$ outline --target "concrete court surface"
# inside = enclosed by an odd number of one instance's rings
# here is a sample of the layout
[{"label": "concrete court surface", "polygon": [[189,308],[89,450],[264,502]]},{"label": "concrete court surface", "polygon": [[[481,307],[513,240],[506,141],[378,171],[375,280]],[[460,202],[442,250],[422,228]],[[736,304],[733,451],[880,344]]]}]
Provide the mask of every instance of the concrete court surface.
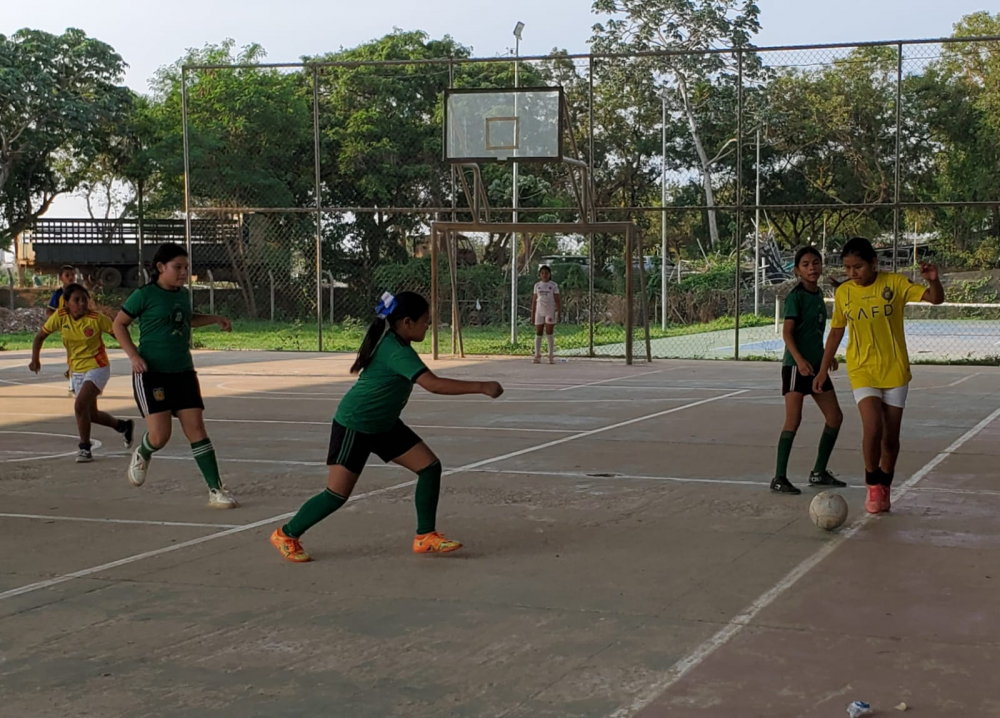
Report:
[{"label": "concrete court surface", "polygon": [[[324,485],[329,420],[350,381],[347,355],[196,352],[210,429],[226,481],[244,504],[233,512],[207,509],[205,488],[177,424],[171,444],[154,458],[146,486],[132,489],[125,477],[127,454],[114,433],[96,426],[95,463],[75,465],[75,428],[58,350],[49,350],[40,377],[27,372],[27,352],[0,353],[0,666],[0,716],[273,716],[740,717],[843,716],[850,700],[868,700],[885,716],[904,700],[916,716],[1000,716],[994,673],[1000,659],[997,585],[1000,580],[1000,493],[995,478],[1000,447],[1000,371],[973,367],[917,367],[904,427],[894,512],[864,519],[859,423],[843,373],[835,378],[846,419],[831,467],[849,482],[850,523],[837,533],[821,532],[808,521],[809,488],[797,498],[767,492],[783,411],[776,364],[676,361],[634,365],[580,360],[538,367],[523,359],[440,361],[432,369],[455,378],[496,378],[506,386],[505,397],[434,397],[417,388],[404,416],[440,455],[446,469],[438,526],[467,545],[447,556],[415,556],[409,551],[414,522],[411,475],[372,459],[349,505],[304,536],[315,562],[299,566],[283,561],[266,540],[270,531]],[[823,423],[809,405],[792,459],[792,479],[804,485]],[[124,355],[112,352],[114,376],[101,407],[120,416],[136,417]]]}]

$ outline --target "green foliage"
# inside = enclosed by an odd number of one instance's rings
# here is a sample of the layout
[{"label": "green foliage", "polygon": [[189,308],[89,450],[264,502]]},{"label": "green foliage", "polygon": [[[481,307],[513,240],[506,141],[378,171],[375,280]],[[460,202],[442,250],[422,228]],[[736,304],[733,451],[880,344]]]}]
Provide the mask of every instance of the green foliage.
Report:
[{"label": "green foliage", "polygon": [[68,29],[61,36],[24,28],[10,36],[0,35],[0,248],[8,248],[13,238],[32,221],[46,211],[55,197],[78,187],[90,162],[108,148],[117,118],[128,111],[132,94],[121,85],[125,66],[123,59],[108,45],[87,36],[82,30]]}]

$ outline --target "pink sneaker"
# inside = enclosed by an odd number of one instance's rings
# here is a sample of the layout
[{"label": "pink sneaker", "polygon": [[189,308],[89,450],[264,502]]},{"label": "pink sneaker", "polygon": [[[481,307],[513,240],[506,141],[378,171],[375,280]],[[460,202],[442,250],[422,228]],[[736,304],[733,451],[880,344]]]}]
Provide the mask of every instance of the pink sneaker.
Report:
[{"label": "pink sneaker", "polygon": [[866,511],[871,514],[877,514],[882,511],[883,504],[882,491],[883,487],[879,485],[867,485],[868,496],[865,502]]},{"label": "pink sneaker", "polygon": [[890,495],[891,491],[891,487],[887,486],[882,486],[882,512],[889,512],[891,509],[891,500]]}]

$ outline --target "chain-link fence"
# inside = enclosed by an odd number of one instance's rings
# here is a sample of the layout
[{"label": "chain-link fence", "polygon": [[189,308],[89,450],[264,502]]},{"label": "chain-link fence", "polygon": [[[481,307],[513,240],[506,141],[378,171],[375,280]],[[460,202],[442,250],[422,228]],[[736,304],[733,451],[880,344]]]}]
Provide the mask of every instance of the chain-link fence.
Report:
[{"label": "chain-link fence", "polygon": [[[449,88],[511,88],[562,87],[570,126],[564,153],[584,160],[590,171],[596,221],[635,223],[637,297],[626,298],[624,238],[614,234],[471,232],[454,235],[455,294],[441,292],[442,351],[450,351],[451,302],[456,301],[465,353],[528,354],[533,348],[530,306],[539,265],[548,264],[561,288],[564,311],[556,342],[563,354],[620,356],[628,312],[649,329],[653,357],[741,358],[779,356],[773,310],[795,280],[791,259],[797,246],[821,247],[835,276],[839,249],[849,236],[869,236],[879,249],[886,269],[913,273],[918,260],[940,264],[950,307],[920,310],[907,331],[932,337],[913,353],[916,360],[992,360],[996,351],[990,321],[1000,300],[1000,114],[1000,38],[686,53],[471,59],[465,57],[372,61],[360,55],[295,66],[188,66],[183,85],[188,210],[192,220],[218,222],[223,241],[193,250],[198,308],[212,304],[264,332],[294,332],[301,349],[355,349],[381,292],[409,289],[430,295],[430,224],[472,218],[458,169],[442,160],[443,93]],[[562,164],[520,164],[516,184],[512,163],[482,164],[482,182],[493,222],[519,221],[556,224],[581,221],[569,170]],[[198,260],[218,254],[209,278]],[[637,354],[643,356],[645,336],[634,335]]]}]

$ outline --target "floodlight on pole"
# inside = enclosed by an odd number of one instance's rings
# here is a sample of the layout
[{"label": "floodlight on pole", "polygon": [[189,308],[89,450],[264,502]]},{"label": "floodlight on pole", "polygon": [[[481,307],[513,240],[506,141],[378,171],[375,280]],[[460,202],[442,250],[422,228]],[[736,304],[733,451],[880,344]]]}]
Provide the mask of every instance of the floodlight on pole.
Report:
[{"label": "floodlight on pole", "polygon": [[[517,320],[518,279],[517,231],[512,231],[510,240],[511,256],[511,343],[516,346],[518,337]],[[518,223],[519,217],[518,163],[515,155],[512,170],[513,182],[512,193],[513,223]],[[519,47],[525,23],[518,21],[513,30],[515,41],[514,88],[519,88]],[[515,100],[514,115],[517,116],[517,92],[514,96]],[[516,148],[519,138],[515,137],[513,142]]]}]

